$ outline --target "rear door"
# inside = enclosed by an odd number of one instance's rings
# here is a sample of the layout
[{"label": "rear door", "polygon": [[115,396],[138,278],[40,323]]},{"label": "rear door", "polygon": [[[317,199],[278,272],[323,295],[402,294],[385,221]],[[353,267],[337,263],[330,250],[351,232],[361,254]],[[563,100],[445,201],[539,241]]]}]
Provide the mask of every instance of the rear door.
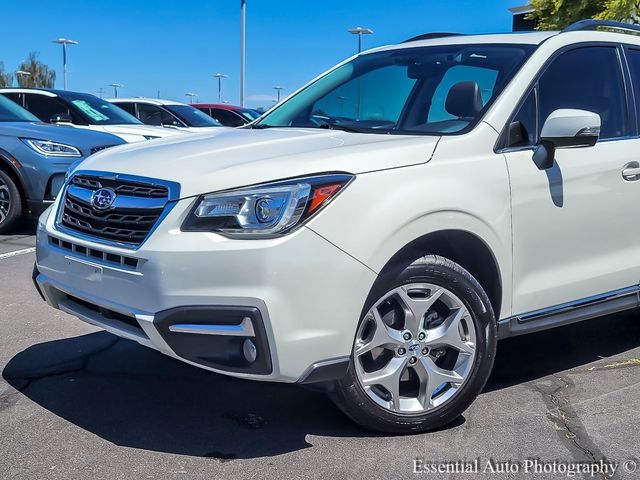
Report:
[{"label": "rear door", "polygon": [[[558,54],[549,64],[523,102],[514,118],[522,124],[522,139],[505,149],[512,191],[514,314],[521,314],[638,285],[640,275],[640,223],[636,220],[640,199],[640,181],[623,177],[623,171],[640,161],[640,144],[636,137],[635,110],[627,98],[628,78],[623,67],[622,48],[609,44],[572,48]],[[602,123],[600,141],[592,148],[557,149],[553,168],[539,171],[532,160],[532,152],[543,122],[552,111],[563,108],[581,109],[599,113]]]}]

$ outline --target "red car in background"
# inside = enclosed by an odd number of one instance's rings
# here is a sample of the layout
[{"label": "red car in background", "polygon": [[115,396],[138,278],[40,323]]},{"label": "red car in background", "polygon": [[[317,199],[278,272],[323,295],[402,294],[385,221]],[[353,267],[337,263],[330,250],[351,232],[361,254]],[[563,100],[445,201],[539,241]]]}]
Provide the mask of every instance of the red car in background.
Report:
[{"label": "red car in background", "polygon": [[236,127],[244,125],[251,122],[256,119],[262,114],[257,111],[252,109],[226,104],[211,104],[197,103],[191,105],[207,114],[225,126]]}]

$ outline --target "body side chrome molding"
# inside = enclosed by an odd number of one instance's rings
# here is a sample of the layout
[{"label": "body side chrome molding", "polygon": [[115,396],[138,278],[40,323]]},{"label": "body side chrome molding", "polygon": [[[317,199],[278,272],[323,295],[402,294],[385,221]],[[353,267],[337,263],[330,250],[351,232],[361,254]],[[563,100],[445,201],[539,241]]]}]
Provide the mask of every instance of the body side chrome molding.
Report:
[{"label": "body side chrome molding", "polygon": [[640,284],[624,288],[549,307],[528,312],[503,319],[498,322],[498,335],[500,339],[543,330],[630,309],[640,306]]}]

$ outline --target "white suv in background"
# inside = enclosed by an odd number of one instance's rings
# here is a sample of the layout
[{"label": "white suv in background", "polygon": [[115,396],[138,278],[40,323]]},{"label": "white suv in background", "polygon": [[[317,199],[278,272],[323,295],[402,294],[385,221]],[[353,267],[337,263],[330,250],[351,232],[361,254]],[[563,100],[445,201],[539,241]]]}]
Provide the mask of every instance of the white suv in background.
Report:
[{"label": "white suv in background", "polygon": [[326,72],[245,129],[225,131],[211,138],[189,136],[109,150],[92,156],[70,175],[59,198],[39,221],[35,282],[49,305],[198,367],[242,378],[305,384],[324,388],[348,416],[366,427],[389,432],[425,431],[446,424],[461,414],[482,390],[493,367],[497,339],[532,332],[638,306],[640,287],[640,222],[635,221],[640,200],[640,37],[623,33],[634,26],[586,20],[559,32],[457,36],[429,35],[359,54]]},{"label": "white suv in background", "polygon": [[0,88],[0,93],[29,111],[43,122],[105,132],[118,136],[129,143],[171,136],[179,135],[180,131],[145,125],[137,119],[120,108],[94,95],[84,93],[61,90],[47,89],[15,88]]},{"label": "white suv in background", "polygon": [[116,105],[135,117],[145,124],[161,127],[177,129],[177,130],[195,133],[201,133],[214,132],[216,128],[223,128],[221,123],[200,110],[190,105],[170,100],[139,97],[137,98],[117,98],[109,99],[110,102]]}]

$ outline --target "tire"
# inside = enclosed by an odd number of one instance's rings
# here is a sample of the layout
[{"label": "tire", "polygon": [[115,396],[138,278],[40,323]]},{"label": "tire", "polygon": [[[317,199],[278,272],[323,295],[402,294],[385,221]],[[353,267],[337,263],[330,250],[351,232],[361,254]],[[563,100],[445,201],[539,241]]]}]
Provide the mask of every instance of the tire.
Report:
[{"label": "tire", "polygon": [[[337,382],[331,394],[332,399],[345,414],[363,427],[381,432],[402,434],[430,431],[451,423],[465,411],[484,388],[493,367],[497,341],[497,325],[491,304],[484,290],[471,274],[459,265],[443,257],[431,255],[419,259],[408,265],[392,268],[375,283],[365,305],[354,343],[349,367],[346,376]],[[383,347],[371,347],[381,342]],[[412,335],[408,342],[406,334]]]},{"label": "tire", "polygon": [[24,209],[22,197],[18,188],[11,177],[0,169],[0,234],[6,233],[15,228],[24,217]]}]

